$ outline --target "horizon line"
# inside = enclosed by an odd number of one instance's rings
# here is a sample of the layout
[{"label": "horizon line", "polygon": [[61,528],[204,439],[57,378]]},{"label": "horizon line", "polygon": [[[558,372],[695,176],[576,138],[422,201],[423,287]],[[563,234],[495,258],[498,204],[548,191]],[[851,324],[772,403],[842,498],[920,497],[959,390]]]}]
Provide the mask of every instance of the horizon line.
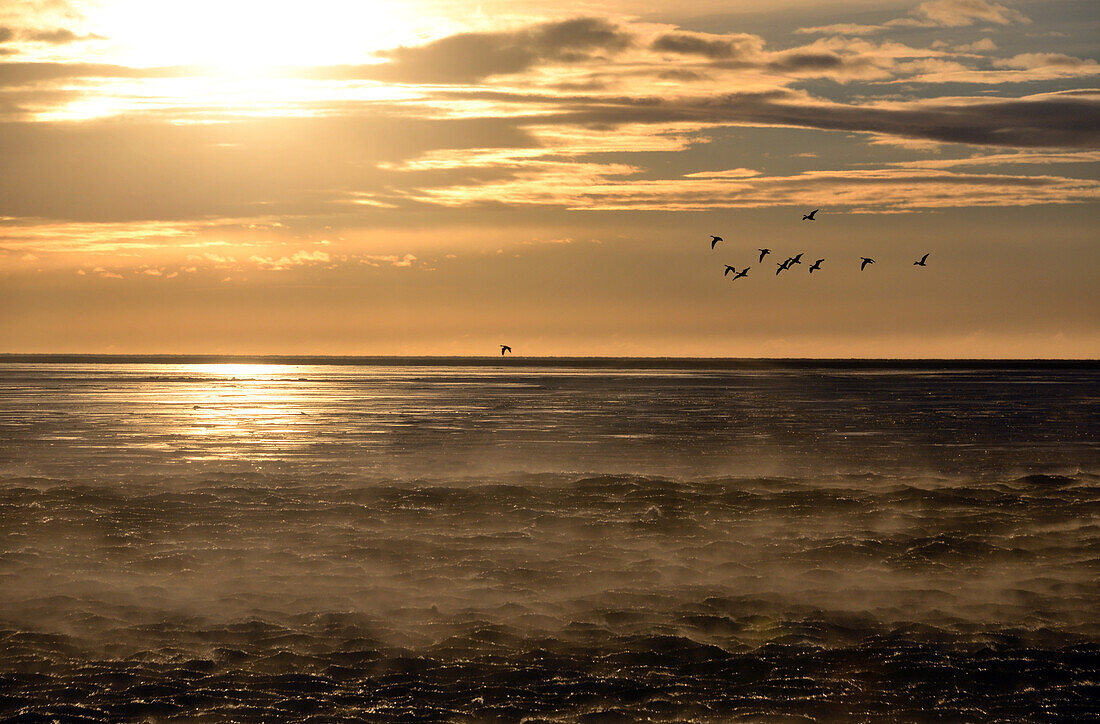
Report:
[{"label": "horizon line", "polygon": [[520,367],[547,366],[597,367],[618,365],[668,367],[680,365],[698,367],[782,365],[826,366],[874,364],[887,365],[989,365],[1047,365],[1056,364],[1084,366],[1100,363],[1097,358],[1024,358],[1002,357],[974,358],[894,357],[719,357],[633,356],[500,356],[490,354],[480,355],[346,355],[324,354],[239,354],[217,353],[0,353],[0,364],[23,363],[61,364],[69,363],[134,364],[176,363],[181,364],[215,364],[222,363],[348,365],[372,366],[397,365],[515,366]]}]

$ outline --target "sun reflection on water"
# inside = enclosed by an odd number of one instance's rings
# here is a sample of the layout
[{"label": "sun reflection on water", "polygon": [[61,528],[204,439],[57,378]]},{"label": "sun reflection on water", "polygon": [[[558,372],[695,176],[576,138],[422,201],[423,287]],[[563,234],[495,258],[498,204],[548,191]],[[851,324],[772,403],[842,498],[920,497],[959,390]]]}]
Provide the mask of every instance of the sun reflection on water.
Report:
[{"label": "sun reflection on water", "polygon": [[309,419],[309,390],[300,381],[302,371],[292,365],[234,364],[189,365],[194,375],[190,384],[165,391],[173,407],[181,413],[177,425],[168,433],[185,438],[196,435],[209,443],[190,455],[188,459],[231,458],[239,459],[263,457],[309,444],[309,430],[313,423]]}]

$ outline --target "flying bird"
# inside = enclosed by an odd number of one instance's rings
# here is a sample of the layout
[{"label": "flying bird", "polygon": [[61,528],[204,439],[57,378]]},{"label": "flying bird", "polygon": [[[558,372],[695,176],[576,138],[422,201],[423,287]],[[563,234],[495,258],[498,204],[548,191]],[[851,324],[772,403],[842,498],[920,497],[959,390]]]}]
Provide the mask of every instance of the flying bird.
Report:
[{"label": "flying bird", "polygon": [[820,209],[816,209],[809,213],[803,216],[801,220],[808,220],[812,221],[816,220],[815,215]]},{"label": "flying bird", "polygon": [[735,281],[737,279],[747,276],[748,270],[752,267],[747,267],[736,274],[731,281]]},{"label": "flying bird", "polygon": [[781,263],[777,263],[778,269],[777,267],[776,275],[778,275],[781,271],[786,270],[789,268],[793,260],[792,258],[788,258],[788,259]]},{"label": "flying bird", "polygon": [[794,265],[792,264],[801,264],[801,258],[803,255],[803,253],[799,253],[797,256],[793,257],[790,261],[792,266]]},{"label": "flying bird", "polygon": [[721,238],[723,237],[711,235],[711,245],[712,251],[718,242],[725,240]]},{"label": "flying bird", "polygon": [[820,259],[815,261],[813,265],[809,268],[809,272],[811,275],[814,270],[818,270],[821,268],[820,266],[824,259]]},{"label": "flying bird", "polygon": [[922,267],[926,266],[926,260],[930,254],[926,253],[920,260],[913,263],[913,265],[921,266]]},{"label": "flying bird", "polygon": [[501,349],[501,353],[503,357],[504,356],[506,352],[512,352],[512,350],[510,346],[504,345],[500,345]]},{"label": "flying bird", "polygon": [[860,270],[863,271],[868,264],[873,264],[876,262],[871,258],[865,257],[861,257],[862,262],[861,263]]},{"label": "flying bird", "polygon": [[759,249],[760,253],[759,262],[762,262],[764,257],[770,253],[771,253],[771,250],[766,248],[762,248],[764,249]]},{"label": "flying bird", "polygon": [[733,266],[725,265],[725,270],[723,276],[725,276],[732,272],[736,274],[738,272],[737,271]]}]

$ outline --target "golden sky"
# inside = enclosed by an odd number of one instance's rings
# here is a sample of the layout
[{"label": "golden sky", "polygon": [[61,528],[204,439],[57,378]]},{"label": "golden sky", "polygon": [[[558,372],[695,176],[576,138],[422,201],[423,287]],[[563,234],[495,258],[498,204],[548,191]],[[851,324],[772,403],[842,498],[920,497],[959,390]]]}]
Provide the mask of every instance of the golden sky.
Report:
[{"label": "golden sky", "polygon": [[[502,342],[524,355],[988,357],[1097,357],[1100,352],[1100,235],[1100,15],[1084,0],[872,2],[525,2],[314,0],[308,3],[249,0],[0,0],[0,352],[375,354],[492,354]],[[775,263],[800,252],[825,262],[811,277],[806,264],[776,277]],[[726,264],[751,271],[736,283],[721,274]],[[861,273],[860,256],[878,260]],[[928,267],[911,265],[929,251]],[[711,251],[710,234],[726,239]],[[817,222],[800,219],[820,207]]]}]

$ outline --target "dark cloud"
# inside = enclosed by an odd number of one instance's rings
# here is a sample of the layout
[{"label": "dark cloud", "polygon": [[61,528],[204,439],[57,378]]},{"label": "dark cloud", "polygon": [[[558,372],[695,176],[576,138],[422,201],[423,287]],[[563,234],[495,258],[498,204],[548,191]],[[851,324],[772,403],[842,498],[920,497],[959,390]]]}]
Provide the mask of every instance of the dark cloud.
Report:
[{"label": "dark cloud", "polygon": [[103,36],[93,35],[79,35],[68,29],[57,29],[53,30],[40,30],[28,32],[24,34],[26,38],[33,41],[54,44],[65,44],[85,40],[101,40]]},{"label": "dark cloud", "polygon": [[0,26],[0,43],[10,41],[14,36],[14,31],[7,27]]},{"label": "dark cloud", "polygon": [[674,32],[657,36],[650,45],[650,49],[659,53],[673,53],[677,55],[698,55],[716,61],[731,61],[731,59],[740,59],[744,61],[759,54],[763,47],[763,40],[755,35],[712,35],[700,33]]},{"label": "dark cloud", "polygon": [[932,103],[906,108],[883,108],[792,102],[766,102],[745,103],[736,99],[712,109],[716,115],[726,112],[743,120],[772,125],[788,125],[827,130],[851,131],[962,144],[1019,147],[1095,147],[1100,141],[1100,102],[1095,98],[1078,98],[1050,96],[1036,99],[993,100],[968,104]]},{"label": "dark cloud", "polygon": [[658,37],[651,43],[651,49],[660,52],[672,53],[686,55],[697,55],[712,59],[726,59],[743,54],[734,42],[725,38],[708,37],[697,34],[678,32],[665,34]]},{"label": "dark cloud", "polygon": [[767,65],[770,69],[784,71],[802,71],[835,70],[845,65],[845,59],[838,55],[830,53],[816,53],[794,52],[781,55]]},{"label": "dark cloud", "polygon": [[631,36],[606,19],[579,18],[562,22],[546,23],[508,32],[461,33],[420,46],[396,48],[379,53],[390,61],[380,65],[359,67],[359,72],[380,80],[414,83],[470,83],[494,76],[512,74],[524,71],[540,63],[571,63],[586,60],[601,52],[616,52],[632,44]]},{"label": "dark cloud", "polygon": [[705,80],[708,76],[699,72],[687,69],[669,69],[658,72],[657,77],[664,79],[687,81],[691,82],[696,81]]},{"label": "dark cloud", "polygon": [[862,133],[963,144],[1031,148],[1092,148],[1100,144],[1100,98],[1095,94],[1054,94],[1016,99],[994,99],[966,102],[934,101],[902,107],[874,107],[820,102],[790,91],[778,90],[764,92],[729,94],[711,99],[675,101],[652,97],[549,96],[492,92],[451,93],[444,96],[515,103],[557,106],[558,114],[539,114],[529,121],[534,125],[551,123],[608,126],[635,123],[695,122],[707,125],[738,125],[783,126]]}]

